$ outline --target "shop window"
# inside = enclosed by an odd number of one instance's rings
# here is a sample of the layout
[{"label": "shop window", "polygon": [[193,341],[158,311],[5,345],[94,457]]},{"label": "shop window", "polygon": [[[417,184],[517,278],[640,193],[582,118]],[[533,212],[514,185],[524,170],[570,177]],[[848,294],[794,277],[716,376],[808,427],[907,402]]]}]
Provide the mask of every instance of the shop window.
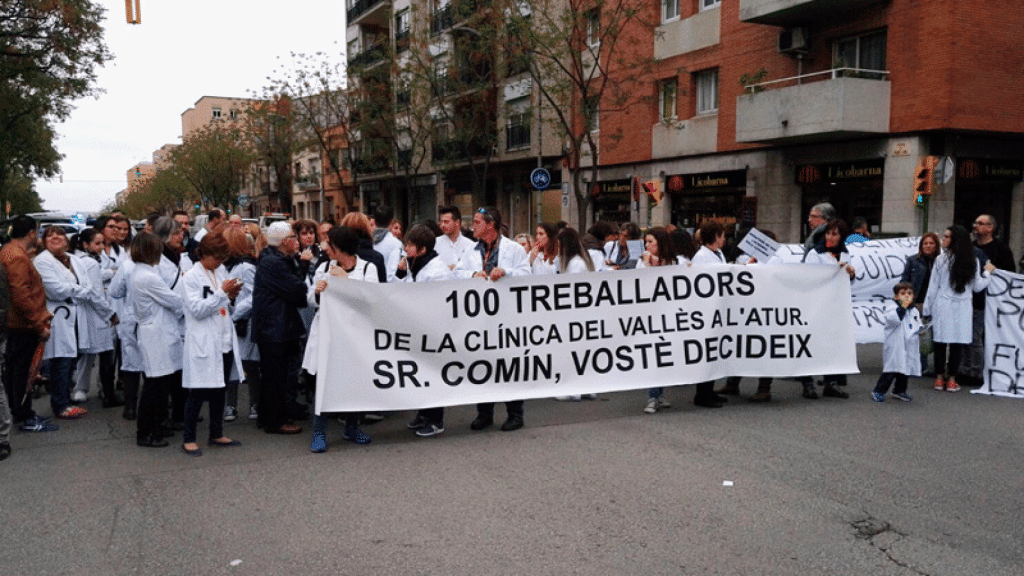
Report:
[{"label": "shop window", "polygon": [[677,78],[673,78],[664,80],[659,83],[659,119],[662,121],[674,121],[677,117]]},{"label": "shop window", "polygon": [[696,98],[697,102],[696,107],[696,113],[700,115],[717,113],[718,109],[718,70],[714,69],[697,73],[695,76]]}]

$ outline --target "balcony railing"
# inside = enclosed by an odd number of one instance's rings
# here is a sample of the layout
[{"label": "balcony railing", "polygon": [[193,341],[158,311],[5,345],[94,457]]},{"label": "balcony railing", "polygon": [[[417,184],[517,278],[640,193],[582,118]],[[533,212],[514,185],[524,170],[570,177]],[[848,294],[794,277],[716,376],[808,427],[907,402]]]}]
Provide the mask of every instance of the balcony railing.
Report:
[{"label": "balcony railing", "polygon": [[531,130],[529,124],[508,124],[506,127],[506,150],[514,150],[518,149],[529,148],[531,144]]},{"label": "balcony railing", "polygon": [[349,59],[349,66],[353,68],[364,68],[384,60],[387,54],[387,49],[385,45],[381,44],[377,44],[370,47]]},{"label": "balcony railing", "polygon": [[351,25],[356,20],[363,15],[380,4],[386,4],[390,5],[390,0],[356,0],[352,7],[347,9],[347,22]]},{"label": "balcony railing", "polygon": [[785,78],[744,86],[744,94],[754,94],[769,89],[802,84],[809,80],[813,82],[844,77],[851,78],[860,78],[876,80],[884,80],[888,78],[889,71],[843,67]]},{"label": "balcony railing", "polygon": [[432,36],[437,36],[444,30],[449,28],[455,24],[463,21],[470,17],[476,10],[479,3],[475,0],[453,0],[453,2],[440,9],[433,12],[431,20],[430,28]]},{"label": "balcony railing", "polygon": [[320,179],[318,174],[312,174],[299,177],[295,179],[295,185],[302,190],[314,189],[314,188],[318,189],[320,186]]}]

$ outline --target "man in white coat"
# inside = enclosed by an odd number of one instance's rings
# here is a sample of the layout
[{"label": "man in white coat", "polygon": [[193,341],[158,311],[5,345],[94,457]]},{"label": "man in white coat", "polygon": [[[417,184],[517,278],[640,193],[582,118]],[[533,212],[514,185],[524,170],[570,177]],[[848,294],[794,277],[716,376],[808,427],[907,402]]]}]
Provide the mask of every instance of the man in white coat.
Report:
[{"label": "man in white coat", "polygon": [[442,261],[450,270],[454,270],[461,262],[464,253],[475,248],[475,242],[471,240],[462,234],[462,220],[460,210],[455,206],[444,206],[439,209],[439,226],[444,233],[436,237],[434,249]]},{"label": "man in white coat", "polygon": [[373,232],[374,249],[384,257],[387,282],[395,282],[398,265],[404,252],[402,242],[393,236],[387,228],[393,216],[393,212],[390,207],[381,204],[375,210],[370,222]]},{"label": "man in white coat", "polygon": [[[499,281],[506,276],[522,276],[529,275],[531,270],[528,257],[523,247],[516,242],[500,235],[501,223],[501,213],[494,207],[482,207],[475,212],[473,218],[473,231],[478,243],[473,249],[465,253],[461,263],[455,271],[455,276],[459,278],[471,278],[492,281]],[[523,427],[523,400],[506,402],[507,419],[501,427],[502,431],[512,431]],[[471,424],[471,430],[483,430],[493,424],[494,403],[482,403],[477,405],[478,413],[477,417]]]}]

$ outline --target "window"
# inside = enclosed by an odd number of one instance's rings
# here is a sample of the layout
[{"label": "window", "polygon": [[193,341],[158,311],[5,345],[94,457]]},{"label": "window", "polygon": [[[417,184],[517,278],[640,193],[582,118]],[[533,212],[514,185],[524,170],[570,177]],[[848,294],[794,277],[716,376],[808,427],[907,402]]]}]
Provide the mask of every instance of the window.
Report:
[{"label": "window", "polygon": [[717,7],[721,4],[721,0],[700,0],[700,9],[705,10]]},{"label": "window", "polygon": [[395,18],[395,33],[396,47],[400,50],[408,49],[410,32],[410,10],[407,8],[397,12]]},{"label": "window", "polygon": [[677,78],[672,78],[659,82],[659,120],[664,121],[676,120],[677,116]]},{"label": "window", "polygon": [[529,96],[522,97],[510,100],[506,103],[508,111],[508,120],[506,145],[506,149],[510,150],[523,148],[527,148],[531,145],[530,134],[530,119],[531,105]]},{"label": "window", "polygon": [[601,30],[600,13],[598,9],[595,9],[588,12],[585,16],[587,23],[587,41],[589,46],[596,46],[600,44]]},{"label": "window", "polygon": [[229,118],[232,120],[237,120],[238,116],[238,111],[235,109],[230,109],[229,112]]},{"label": "window", "polygon": [[[882,71],[886,69],[886,31],[878,31],[837,41],[834,46],[834,68],[854,68],[864,70],[875,70]],[[871,75],[861,73],[860,76],[878,79],[882,79],[885,75],[875,74]]]},{"label": "window", "polygon": [[697,73],[695,79],[697,104],[696,111],[698,115],[716,113],[718,110],[718,70],[714,69]]},{"label": "window", "polygon": [[680,0],[662,0],[662,21],[665,22],[678,19],[680,15]]},{"label": "window", "polygon": [[600,127],[599,124],[599,114],[598,99],[595,95],[586,99],[583,105],[583,112],[586,125],[590,131],[598,131]]},{"label": "window", "polygon": [[360,51],[359,48],[359,40],[355,39],[348,42],[347,48],[348,56],[351,59],[358,55]]},{"label": "window", "polygon": [[222,116],[222,112],[220,107],[213,107],[212,110],[212,118],[216,119],[220,119]]}]

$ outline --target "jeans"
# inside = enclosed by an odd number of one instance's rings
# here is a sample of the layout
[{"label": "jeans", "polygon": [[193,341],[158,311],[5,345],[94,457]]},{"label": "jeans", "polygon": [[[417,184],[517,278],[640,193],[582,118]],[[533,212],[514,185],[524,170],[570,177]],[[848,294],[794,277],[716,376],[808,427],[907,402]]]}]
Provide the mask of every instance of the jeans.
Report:
[{"label": "jeans", "polygon": [[659,387],[657,388],[651,388],[647,390],[648,398],[660,398],[663,394],[664,388]]},{"label": "jeans", "polygon": [[[4,392],[0,394],[0,444],[8,444],[11,430],[13,425],[12,416],[9,408],[7,394]],[[2,373],[3,361],[3,354],[6,348],[6,334],[0,334],[0,373]]]},{"label": "jeans", "polygon": [[52,391],[51,389],[50,402],[54,415],[58,415],[71,406],[70,393],[74,386],[73,377],[77,363],[77,358],[50,358],[50,376]]},{"label": "jeans", "polygon": [[892,372],[883,372],[880,377],[873,391],[880,394],[886,394],[894,380],[895,384],[893,391],[896,394],[902,394],[906,393],[908,385],[908,375]]}]

